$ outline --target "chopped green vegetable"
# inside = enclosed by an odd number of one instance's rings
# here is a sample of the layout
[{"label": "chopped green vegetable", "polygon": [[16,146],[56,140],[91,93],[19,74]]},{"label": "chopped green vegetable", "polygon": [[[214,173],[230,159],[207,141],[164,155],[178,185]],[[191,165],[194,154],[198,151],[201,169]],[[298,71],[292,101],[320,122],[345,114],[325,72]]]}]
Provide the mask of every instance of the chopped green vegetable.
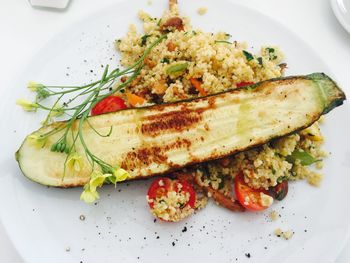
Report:
[{"label": "chopped green vegetable", "polygon": [[267,51],[269,56],[269,60],[273,60],[277,59],[277,56],[275,54],[275,49],[273,48],[267,47],[266,50]]},{"label": "chopped green vegetable", "polygon": [[141,46],[145,46],[147,42],[147,39],[152,35],[147,35],[147,34],[141,37]]},{"label": "chopped green vegetable", "polygon": [[160,26],[162,19],[160,18],[157,23],[157,26]]},{"label": "chopped green vegetable", "polygon": [[163,63],[169,64],[170,62],[171,61],[167,58],[166,57],[162,58],[160,62]]},{"label": "chopped green vegetable", "polygon": [[223,40],[215,40],[215,43],[222,43],[233,44],[231,42]]},{"label": "chopped green vegetable", "polygon": [[310,154],[310,153],[296,149],[297,150],[294,150],[292,154],[286,157],[286,159],[289,163],[293,163],[293,164],[298,160],[300,160],[301,165],[306,166],[310,165],[316,162],[321,161],[320,159],[317,159]]},{"label": "chopped green vegetable", "polygon": [[170,66],[166,69],[166,73],[169,75],[180,74],[184,72],[187,68],[189,64],[187,62],[185,63],[180,63],[174,64]]},{"label": "chopped green vegetable", "polygon": [[248,62],[254,59],[253,55],[250,53],[244,50],[243,49],[243,53],[246,58]]},{"label": "chopped green vegetable", "polygon": [[258,57],[257,60],[260,66],[263,66],[263,62],[262,57]]},{"label": "chopped green vegetable", "polygon": [[218,177],[221,179],[221,180],[218,186],[218,188],[219,190],[224,188],[225,185],[224,176],[222,175]]}]

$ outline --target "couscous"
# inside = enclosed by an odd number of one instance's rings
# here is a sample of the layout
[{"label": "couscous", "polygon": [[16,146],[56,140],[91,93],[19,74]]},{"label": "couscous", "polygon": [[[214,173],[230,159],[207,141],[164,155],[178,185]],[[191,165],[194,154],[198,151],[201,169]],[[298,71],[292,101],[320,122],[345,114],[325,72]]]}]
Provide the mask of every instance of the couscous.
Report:
[{"label": "couscous", "polygon": [[[135,25],[131,25],[127,34],[124,38],[116,40],[116,47],[121,55],[121,64],[126,67],[132,65],[143,53],[148,43],[151,43],[167,30],[167,39],[155,47],[145,60],[145,65],[137,78],[118,95],[122,97],[130,93],[142,98],[140,106],[147,104],[156,104],[186,99],[211,94],[277,77],[284,76],[286,67],[283,54],[277,46],[263,46],[257,54],[249,51],[247,44],[238,42],[227,32],[220,32],[214,33],[192,28],[188,18],[180,16],[178,8],[175,3],[170,10],[165,12],[161,18],[155,18],[143,11],[139,11],[139,17],[143,23],[143,33],[137,32]],[[312,185],[318,186],[323,177],[308,167],[316,162],[316,168],[322,168],[322,158],[327,155],[321,148],[324,140],[317,122],[311,127],[291,135],[250,150],[223,159],[202,164],[194,169],[195,183],[211,198],[215,192],[215,201],[223,206],[232,199],[232,187],[237,174],[242,173],[244,183],[260,192],[257,198],[260,207],[267,208],[273,203],[273,198],[267,192],[283,181],[305,179]],[[164,217],[164,203],[160,206],[152,207],[152,213],[161,218],[170,220]],[[172,207],[171,203],[179,197],[168,194],[168,210]],[[249,207],[252,196],[246,195],[242,206]],[[177,209],[175,204],[172,209]],[[186,215],[192,214],[185,211]],[[179,70],[172,72],[174,68]]]}]

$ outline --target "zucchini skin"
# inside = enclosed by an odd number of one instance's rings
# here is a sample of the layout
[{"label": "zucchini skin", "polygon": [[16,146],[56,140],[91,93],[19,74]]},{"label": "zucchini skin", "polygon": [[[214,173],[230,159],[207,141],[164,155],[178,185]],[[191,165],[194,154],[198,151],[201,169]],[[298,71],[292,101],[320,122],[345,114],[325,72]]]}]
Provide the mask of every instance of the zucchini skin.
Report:
[{"label": "zucchini skin", "polygon": [[[268,80],[250,86],[193,99],[141,108],[127,109],[111,113],[89,117],[89,122],[102,133],[106,133],[113,125],[113,131],[110,137],[103,138],[93,133],[87,124],[84,128],[84,135],[87,139],[89,148],[98,156],[109,163],[119,165],[128,171],[130,175],[127,180],[139,179],[171,172],[180,168],[207,161],[220,158],[261,145],[273,139],[288,135],[312,125],[323,114],[342,104],[345,99],[345,95],[333,80],[323,73],[314,73],[306,76],[294,76]],[[27,136],[22,145],[16,154],[16,158],[23,173],[27,178],[44,185],[59,187],[71,187],[84,185],[89,179],[91,171],[85,158],[84,167],[79,173],[67,173],[63,179],[63,173],[65,154],[52,152],[49,145],[39,149],[31,145]],[[46,132],[65,123],[58,122],[49,126],[43,127],[33,134]],[[77,150],[79,154],[84,155],[81,145],[77,144]],[[53,143],[60,134],[51,137],[48,143]]]}]

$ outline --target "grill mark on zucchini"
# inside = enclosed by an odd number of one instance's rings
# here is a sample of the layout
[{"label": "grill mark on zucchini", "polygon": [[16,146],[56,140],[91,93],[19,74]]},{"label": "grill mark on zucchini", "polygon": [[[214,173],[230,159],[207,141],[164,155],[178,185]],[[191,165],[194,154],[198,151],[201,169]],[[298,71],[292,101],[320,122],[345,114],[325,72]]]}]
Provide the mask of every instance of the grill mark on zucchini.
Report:
[{"label": "grill mark on zucchini", "polygon": [[166,131],[182,131],[189,128],[193,126],[197,123],[202,120],[202,111],[197,110],[197,111],[186,109],[182,111],[175,111],[158,114],[150,116],[145,118],[145,122],[141,126],[141,130],[142,134],[154,137]]},{"label": "grill mark on zucchini", "polygon": [[[199,108],[189,108],[190,105],[195,103],[189,103],[189,106],[182,105],[180,110],[178,110],[156,114],[144,117],[141,119],[143,122],[141,126],[141,134],[149,136],[154,137],[165,132],[180,132],[190,128],[194,126],[198,123],[203,120],[202,114],[209,109],[213,109],[216,107],[215,103],[216,97],[208,97],[206,102],[208,106]],[[204,129],[208,130],[207,125]]]},{"label": "grill mark on zucchini", "polygon": [[145,165],[151,165],[152,163],[159,164],[168,164],[169,166],[173,166],[172,162],[168,162],[167,151],[179,149],[184,148],[188,149],[191,145],[191,141],[184,139],[180,139],[172,143],[163,145],[148,147],[145,146],[125,154],[124,160],[121,165],[122,168],[128,170],[133,170],[138,167]]}]

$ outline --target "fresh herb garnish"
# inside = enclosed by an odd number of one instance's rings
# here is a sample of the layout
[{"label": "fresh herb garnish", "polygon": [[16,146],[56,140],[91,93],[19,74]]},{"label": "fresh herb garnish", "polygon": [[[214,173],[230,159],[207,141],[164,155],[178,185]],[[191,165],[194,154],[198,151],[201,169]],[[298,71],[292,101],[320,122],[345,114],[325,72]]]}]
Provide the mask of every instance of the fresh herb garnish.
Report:
[{"label": "fresh herb garnish", "polygon": [[299,160],[301,165],[306,166],[310,165],[316,162],[321,161],[320,159],[317,159],[310,154],[310,153],[296,149],[296,150],[293,151],[291,155],[287,156],[286,159],[289,163],[296,163],[297,160]]},{"label": "fresh herb garnish", "polygon": [[215,43],[220,43],[233,44],[231,42],[223,40],[215,40]]},{"label": "fresh herb garnish", "polygon": [[[17,101],[18,105],[22,106],[25,111],[32,111],[43,110],[48,112],[44,125],[50,124],[55,118],[64,114],[70,116],[69,120],[60,123],[49,131],[41,134],[37,132],[29,136],[30,142],[37,147],[50,147],[51,151],[67,155],[64,164],[63,180],[67,170],[78,171],[83,168],[82,155],[78,153],[78,148],[75,143],[79,142],[79,148],[82,148],[83,152],[91,166],[91,173],[90,180],[84,187],[84,191],[81,196],[81,199],[87,202],[92,202],[99,197],[96,189],[104,183],[115,183],[125,180],[128,175],[126,171],[120,168],[118,164],[110,164],[100,158],[90,151],[85,141],[83,131],[83,127],[87,123],[98,136],[108,137],[112,132],[112,126],[108,134],[101,134],[92,126],[88,119],[92,108],[100,101],[118,91],[122,90],[132,82],[140,73],[144,65],[144,61],[154,47],[165,39],[166,35],[161,36],[148,47],[146,49],[140,58],[131,66],[123,70],[115,69],[109,72],[109,65],[106,66],[101,79],[85,85],[79,86],[51,86],[30,82],[27,87],[32,91],[36,93],[36,100],[33,102],[21,99]],[[62,135],[55,142],[48,144],[48,138],[52,135],[56,134],[62,131]],[[47,98],[53,98],[54,102],[50,107],[40,103]],[[126,81],[115,86],[114,85],[120,77],[125,75],[129,76]],[[75,103],[79,97],[79,103]]]},{"label": "fresh herb garnish", "polygon": [[218,188],[219,190],[224,188],[225,184],[225,180],[223,175],[219,175],[218,177],[220,178],[220,182],[218,186]]},{"label": "fresh herb garnish", "polygon": [[147,43],[147,39],[152,35],[145,34],[147,35],[142,36],[141,39],[141,46],[145,46]]},{"label": "fresh herb garnish", "polygon": [[267,51],[269,56],[269,60],[273,60],[277,59],[277,56],[275,54],[275,49],[273,48],[267,47],[266,50]]},{"label": "fresh herb garnish", "polygon": [[262,57],[258,57],[257,60],[260,66],[263,66],[263,61]]},{"label": "fresh herb garnish", "polygon": [[167,58],[165,57],[161,59],[160,62],[163,63],[169,64],[170,62],[171,61]]},{"label": "fresh herb garnish", "polygon": [[245,50],[242,51],[244,55],[248,62],[254,59],[254,56],[250,53]]}]

